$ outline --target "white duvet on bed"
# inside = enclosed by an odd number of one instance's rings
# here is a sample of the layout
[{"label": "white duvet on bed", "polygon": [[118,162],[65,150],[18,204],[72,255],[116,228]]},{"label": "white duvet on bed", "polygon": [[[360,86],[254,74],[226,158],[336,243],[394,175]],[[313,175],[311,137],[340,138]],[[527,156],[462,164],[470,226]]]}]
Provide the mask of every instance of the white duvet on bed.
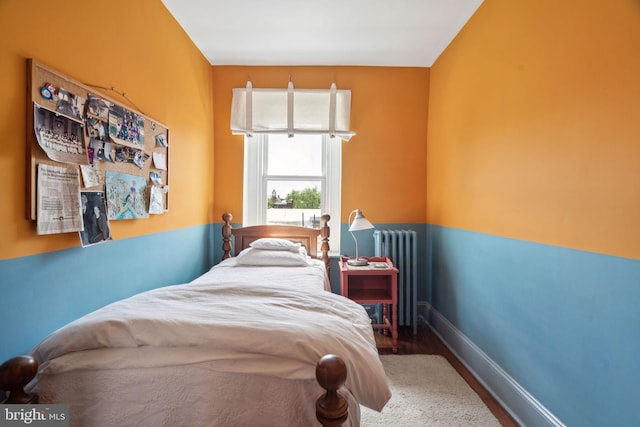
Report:
[{"label": "white duvet on bed", "polygon": [[[321,264],[304,267],[240,267],[231,259],[214,267],[207,273],[191,283],[152,290],[112,304],[76,320],[47,337],[32,352],[41,364],[38,380],[45,396],[52,394],[51,384],[61,387],[60,378],[65,373],[74,379],[86,376],[108,376],[116,370],[127,371],[127,378],[136,384],[136,372],[140,372],[140,382],[149,381],[149,372],[173,371],[184,365],[184,371],[203,370],[218,377],[234,374],[248,378],[256,375],[296,381],[315,387],[315,367],[321,356],[331,353],[339,355],[347,364],[348,375],[345,387],[358,402],[373,409],[381,410],[390,397],[390,390],[376,349],[369,318],[363,308],[350,300],[324,290],[324,268]],[[147,392],[157,394],[157,386]],[[87,399],[85,394],[77,399]]]}]

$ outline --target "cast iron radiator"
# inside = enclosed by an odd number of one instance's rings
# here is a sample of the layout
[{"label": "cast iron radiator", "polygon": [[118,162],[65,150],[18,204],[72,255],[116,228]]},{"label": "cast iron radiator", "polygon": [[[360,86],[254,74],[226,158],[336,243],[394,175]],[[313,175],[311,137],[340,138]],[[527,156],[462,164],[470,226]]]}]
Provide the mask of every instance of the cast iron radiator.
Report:
[{"label": "cast iron radiator", "polygon": [[388,257],[399,271],[398,276],[398,326],[412,326],[414,334],[417,334],[417,232],[410,230],[374,230],[375,255],[381,257]]}]

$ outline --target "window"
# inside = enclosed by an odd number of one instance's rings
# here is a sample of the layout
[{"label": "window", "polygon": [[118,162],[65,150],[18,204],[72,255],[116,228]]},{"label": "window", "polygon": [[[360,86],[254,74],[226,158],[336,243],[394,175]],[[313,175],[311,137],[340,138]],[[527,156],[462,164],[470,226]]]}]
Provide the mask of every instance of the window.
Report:
[{"label": "window", "polygon": [[243,218],[244,225],[273,224],[302,225],[315,228],[319,227],[321,213],[329,213],[331,217],[332,232],[330,244],[332,252],[339,252],[340,235],[341,165],[341,139],[322,135],[302,134],[290,138],[285,134],[259,134],[252,137],[245,136],[244,195],[244,207]]},{"label": "window", "polygon": [[294,89],[291,78],[286,89],[254,88],[250,80],[244,88],[234,88],[231,109],[231,134],[245,134],[244,201],[243,217],[245,225],[270,224],[294,224],[314,227],[319,225],[321,213],[330,213],[332,226],[331,251],[339,253],[341,225],[340,220],[341,178],[341,142],[349,140],[355,133],[349,129],[351,90],[337,90],[336,82],[332,83],[330,89]]}]

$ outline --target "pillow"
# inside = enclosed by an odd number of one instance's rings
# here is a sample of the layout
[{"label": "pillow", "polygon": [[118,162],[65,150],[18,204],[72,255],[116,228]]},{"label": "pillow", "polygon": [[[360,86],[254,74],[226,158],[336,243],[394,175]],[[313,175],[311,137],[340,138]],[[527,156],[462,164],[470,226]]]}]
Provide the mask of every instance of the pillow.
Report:
[{"label": "pillow", "polygon": [[287,250],[270,250],[258,249],[250,247],[240,252],[235,258],[238,265],[269,266],[308,266],[309,264],[304,247],[300,247],[299,251],[294,252]]},{"label": "pillow", "polygon": [[269,250],[281,250],[285,251],[298,252],[301,245],[300,243],[295,243],[291,241],[285,239],[277,238],[260,238],[250,243],[250,247],[258,249]]}]

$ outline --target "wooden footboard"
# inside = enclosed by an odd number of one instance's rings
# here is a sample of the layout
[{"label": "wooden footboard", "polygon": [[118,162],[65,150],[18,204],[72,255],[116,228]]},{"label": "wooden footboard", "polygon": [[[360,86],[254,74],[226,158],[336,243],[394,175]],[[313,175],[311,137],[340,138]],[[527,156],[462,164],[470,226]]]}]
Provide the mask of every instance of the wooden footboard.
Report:
[{"label": "wooden footboard", "polygon": [[[336,355],[330,354],[321,358],[316,367],[316,378],[320,386],[327,391],[316,400],[316,416],[322,427],[341,427],[348,417],[348,402],[336,391],[345,383],[347,376],[347,370],[344,361]],[[24,387],[36,376],[38,369],[38,363],[32,356],[17,356],[0,365],[0,390],[4,390],[6,394],[6,400],[0,402],[10,404],[38,404],[38,395],[26,392]]]},{"label": "wooden footboard", "polygon": [[316,417],[324,427],[341,427],[348,417],[348,404],[345,398],[336,391],[345,383],[347,376],[347,370],[344,361],[336,355],[330,354],[321,358],[316,367],[316,378],[321,387],[326,390],[326,393],[316,400]]},{"label": "wooden footboard", "polygon": [[32,356],[17,356],[3,363],[0,367],[0,390],[4,390],[7,395],[5,400],[0,403],[17,404],[38,404],[38,397],[36,394],[27,393],[24,389],[27,384],[34,378],[38,370],[38,363]]}]

